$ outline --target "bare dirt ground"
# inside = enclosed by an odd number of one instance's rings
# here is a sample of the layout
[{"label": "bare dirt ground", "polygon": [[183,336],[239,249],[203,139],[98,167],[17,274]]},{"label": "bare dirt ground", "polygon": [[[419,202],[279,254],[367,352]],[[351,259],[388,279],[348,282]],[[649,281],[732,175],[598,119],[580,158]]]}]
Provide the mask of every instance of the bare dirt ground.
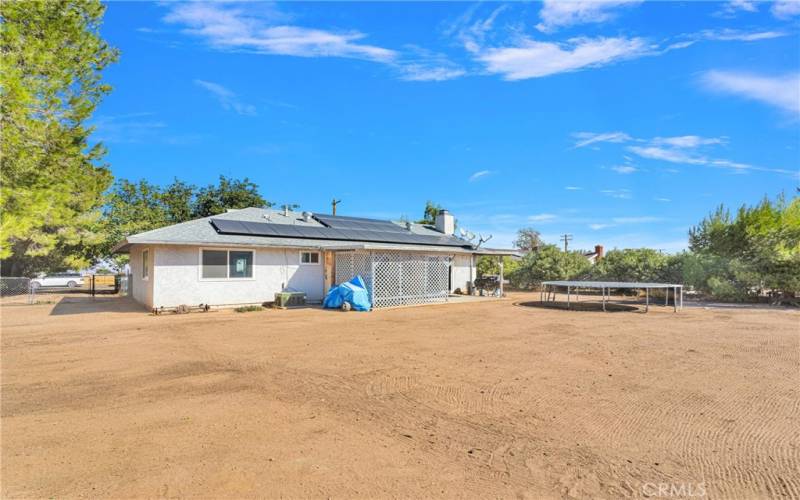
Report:
[{"label": "bare dirt ground", "polygon": [[117,298],[67,298],[55,304],[2,307],[2,497],[361,497],[435,497],[606,498],[659,496],[657,485],[666,484],[687,496],[704,492],[711,498],[800,498],[800,313],[787,311],[688,309],[678,314],[659,306],[648,314],[579,312],[520,307],[513,303],[539,297],[520,293],[504,301],[456,304],[362,313],[345,313],[313,309],[235,313],[230,311],[154,317]]}]

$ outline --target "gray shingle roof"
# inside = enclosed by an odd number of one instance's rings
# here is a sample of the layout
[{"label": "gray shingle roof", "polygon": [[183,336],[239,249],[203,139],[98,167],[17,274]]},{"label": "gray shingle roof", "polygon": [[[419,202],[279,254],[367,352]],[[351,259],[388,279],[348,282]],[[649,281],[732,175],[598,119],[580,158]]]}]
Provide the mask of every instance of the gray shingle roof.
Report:
[{"label": "gray shingle roof", "polygon": [[[184,245],[274,247],[309,248],[393,248],[407,250],[417,250],[459,252],[466,252],[470,250],[449,247],[391,244],[377,244],[361,241],[344,242],[339,241],[223,234],[219,234],[210,223],[211,218],[255,222],[265,222],[277,224],[289,224],[308,227],[325,227],[313,218],[306,222],[301,213],[291,211],[285,216],[282,210],[267,209],[250,207],[164,227],[129,236],[115,247],[114,252],[128,252],[131,244],[161,244]],[[409,229],[412,233],[442,237],[443,235],[430,226],[412,223]],[[392,221],[402,227],[406,227],[406,222]]]}]

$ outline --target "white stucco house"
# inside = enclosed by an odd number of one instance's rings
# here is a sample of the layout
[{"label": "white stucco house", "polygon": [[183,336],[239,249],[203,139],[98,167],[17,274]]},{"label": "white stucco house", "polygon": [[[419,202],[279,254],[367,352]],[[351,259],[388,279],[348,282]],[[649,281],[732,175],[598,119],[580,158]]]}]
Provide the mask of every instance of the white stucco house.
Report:
[{"label": "white stucco house", "polygon": [[445,301],[455,289],[467,290],[476,276],[475,262],[478,255],[508,255],[508,251],[476,248],[471,242],[454,236],[455,224],[453,216],[445,211],[436,220],[435,225],[424,225],[405,222],[303,213],[259,208],[246,208],[131,235],[115,247],[115,253],[130,253],[130,296],[149,308],[168,308],[184,305],[230,306],[262,303],[274,300],[275,293],[286,290],[304,292],[309,302],[320,302],[331,286],[361,275],[368,286],[373,307],[381,307]]}]

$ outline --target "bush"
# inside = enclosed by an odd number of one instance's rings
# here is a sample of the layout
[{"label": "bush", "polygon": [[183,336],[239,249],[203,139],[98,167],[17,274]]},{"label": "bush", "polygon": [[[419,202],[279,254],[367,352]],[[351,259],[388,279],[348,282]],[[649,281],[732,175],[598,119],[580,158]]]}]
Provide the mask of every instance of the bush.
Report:
[{"label": "bush", "polygon": [[235,308],[234,311],[240,313],[250,312],[261,311],[265,309],[261,306],[259,305],[251,305],[247,306],[243,306]]},{"label": "bush", "polygon": [[542,281],[554,280],[578,279],[588,276],[591,269],[591,264],[581,252],[563,252],[555,245],[545,245],[538,250],[530,252],[519,262],[517,267],[509,276],[511,285],[518,288],[532,288],[539,285]]}]

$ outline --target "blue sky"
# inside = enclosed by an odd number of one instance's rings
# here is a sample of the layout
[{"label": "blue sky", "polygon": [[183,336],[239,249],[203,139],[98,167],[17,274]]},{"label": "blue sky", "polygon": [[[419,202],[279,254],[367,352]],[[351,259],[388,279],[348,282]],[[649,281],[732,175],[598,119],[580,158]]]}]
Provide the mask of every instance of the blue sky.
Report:
[{"label": "blue sky", "polygon": [[509,246],[518,227],[535,227],[553,244],[563,232],[572,234],[574,248],[647,246],[672,252],[685,248],[687,229],[720,203],[736,206],[797,188],[800,158],[800,2],[730,2],[686,2],[404,3],[109,3],[102,35],[121,51],[121,60],[104,74],[114,89],[94,114],[95,138],[108,145],[108,162],[117,177],[167,184],[175,177],[200,185],[214,182],[220,174],[253,179],[269,201],[296,203],[306,210],[329,213],[331,197],[341,198],[340,215],[418,218],[427,199],[434,200],[454,212],[461,226],[493,238],[489,246]]}]

